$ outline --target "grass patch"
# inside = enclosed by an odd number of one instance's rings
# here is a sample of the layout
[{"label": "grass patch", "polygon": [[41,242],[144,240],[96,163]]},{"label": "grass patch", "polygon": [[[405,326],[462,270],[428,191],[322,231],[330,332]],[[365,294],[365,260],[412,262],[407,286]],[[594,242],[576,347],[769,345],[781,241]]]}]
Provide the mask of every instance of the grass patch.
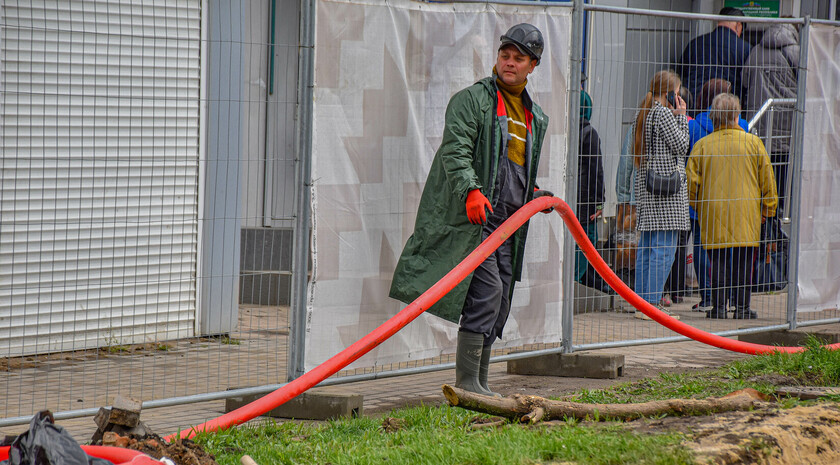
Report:
[{"label": "grass patch", "polygon": [[[817,386],[840,386],[840,351],[831,351],[821,346],[821,342],[813,338],[809,338],[804,352],[792,354],[776,353],[752,357],[730,363],[718,369],[679,374],[663,373],[656,378],[650,378],[634,382],[619,384],[603,390],[581,390],[572,400],[588,403],[635,403],[674,398],[701,398],[721,396],[740,389],[751,388],[770,395],[775,392],[776,385],[763,379],[762,377],[779,375],[789,377],[799,384]],[[798,402],[785,400],[782,406],[793,405]]]},{"label": "grass patch", "polygon": [[288,464],[317,463],[344,464],[529,464],[570,461],[581,464],[676,464],[693,463],[690,453],[679,445],[683,438],[681,434],[641,435],[622,430],[617,424],[582,426],[574,422],[552,427],[527,427],[511,424],[495,429],[475,431],[469,428],[474,413],[444,406],[434,407],[422,406],[392,412],[392,416],[400,420],[401,428],[393,433],[384,432],[380,420],[365,418],[336,421],[318,425],[282,424],[269,423],[258,427],[242,427],[212,434],[201,433],[196,440],[222,464],[237,464],[242,454],[247,453],[259,463]]},{"label": "grass patch", "polygon": [[735,378],[741,378],[765,374],[776,374],[793,377],[805,384],[824,386],[840,386],[840,350],[829,350],[822,346],[822,342],[810,335],[805,344],[806,349],[803,353],[789,354],[777,352],[772,354],[753,357],[732,363],[727,366],[730,375]]},{"label": "grass patch", "polygon": [[[222,464],[238,464],[242,454],[249,454],[259,463],[295,464],[314,463],[347,464],[468,464],[472,465],[561,463],[592,464],[694,464],[691,452],[680,443],[686,438],[680,433],[649,435],[633,433],[617,422],[598,424],[569,421],[548,427],[507,424],[501,427],[476,430],[469,428],[476,413],[446,406],[422,406],[391,412],[397,430],[389,433],[383,428],[381,419],[362,418],[307,425],[296,423],[269,423],[259,426],[241,427],[215,433],[201,433],[196,440]],[[664,373],[655,378],[620,384],[604,390],[581,390],[573,400],[590,403],[633,403],[673,398],[703,398],[722,395],[749,387],[770,394],[776,390],[771,380],[783,375],[810,385],[840,385],[840,351],[827,351],[815,340],[808,340],[806,352],[795,354],[778,353],[753,357],[728,364],[719,369],[679,374]],[[755,442],[745,446],[745,452],[757,456],[766,455],[766,444]],[[780,401],[782,408],[804,403],[793,398]]]},{"label": "grass patch", "polygon": [[221,344],[232,345],[240,345],[241,341],[237,339],[233,338],[232,338],[228,335],[222,335],[220,339]]}]

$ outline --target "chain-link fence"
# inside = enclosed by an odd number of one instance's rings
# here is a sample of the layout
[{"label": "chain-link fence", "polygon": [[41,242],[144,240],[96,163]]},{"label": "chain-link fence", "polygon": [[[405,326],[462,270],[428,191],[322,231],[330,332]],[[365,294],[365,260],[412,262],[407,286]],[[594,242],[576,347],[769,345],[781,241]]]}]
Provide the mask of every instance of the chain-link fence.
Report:
[{"label": "chain-link fence", "polygon": [[[64,417],[90,415],[120,394],[143,400],[145,408],[223,398],[241,392],[264,392],[303,372],[308,300],[312,184],[329,182],[311,175],[314,101],[330,103],[333,90],[361,80],[369,69],[341,62],[342,53],[369,59],[363,27],[319,31],[348,44],[321,50],[320,60],[333,60],[315,83],[316,11],[320,4],[336,24],[364,22],[356,5],[314,0],[305,2],[192,0],[164,5],[152,1],[123,6],[104,1],[38,3],[6,0],[2,4],[0,71],[3,183],[0,189],[0,308],[1,424],[26,423],[33,412],[47,407]],[[696,214],[673,242],[675,261],[650,299],[691,325],[714,333],[733,334],[837,321],[837,280],[830,263],[837,220],[830,207],[836,196],[837,103],[826,89],[837,89],[836,59],[809,66],[809,61],[837,53],[837,25],[820,25],[816,36],[807,19],[742,20],[743,38],[756,50],[772,28],[794,28],[799,46],[777,70],[791,70],[797,78],[790,94],[754,102],[739,94],[747,131],[756,133],[767,149],[779,201],[780,236],[765,238],[740,275],[753,277],[760,262],[789,264],[762,288],[750,287],[754,319],[706,318],[711,298],[701,304],[702,291],[718,289],[733,311],[744,302],[732,289],[746,284],[721,278],[713,284]],[[554,173],[570,182],[568,198],[610,267],[632,287],[638,282],[637,253],[656,251],[640,243],[634,174],[633,125],[655,72],[672,69],[688,84],[684,55],[693,38],[717,30],[718,16],[591,6],[568,13],[542,10],[558,4],[464,7],[461,27],[480,12],[490,18],[483,27],[493,31],[499,18],[534,18],[562,44],[570,23],[571,47],[550,48],[560,79],[531,82],[559,130],[554,140],[568,141],[565,172]],[[562,339],[497,349],[497,361],[531,354],[672,341],[682,338],[639,315],[611,291],[562,238],[559,249],[544,259],[558,261],[550,285],[568,288],[563,305],[531,291],[562,323]],[[383,76],[407,76],[404,88],[373,94],[383,107],[430,84],[422,66],[440,65],[426,48],[441,48],[453,30],[450,18],[413,12],[405,16],[411,30],[405,45],[398,31],[365,66],[383,65]],[[333,383],[451,368],[452,355],[440,354],[345,371]],[[388,199],[369,195],[396,173],[386,165],[359,190],[335,189],[335,196],[354,194],[356,203]],[[391,274],[359,277],[361,292],[381,292]],[[405,183],[406,195],[392,213],[416,207],[420,185]],[[706,109],[696,88],[686,98],[687,114],[697,119]],[[745,85],[744,73],[774,68],[746,61],[738,75]],[[380,134],[393,151],[403,144],[389,128]],[[381,323],[381,317],[350,324],[326,319],[332,325],[361,326]],[[321,127],[321,143],[346,126]],[[385,245],[400,234],[383,233],[371,250]],[[472,79],[474,63],[451,72]],[[352,168],[375,168],[367,158],[356,158]],[[327,214],[343,215],[348,204],[337,202]],[[361,136],[341,146],[368,148]],[[363,102],[364,87],[343,96]],[[797,312],[797,298],[807,302],[808,313]],[[359,234],[351,227],[335,243]],[[793,284],[808,280],[799,297]],[[577,104],[582,88],[592,99]],[[808,269],[803,271],[800,253],[808,255]],[[394,266],[382,254],[378,267]],[[600,156],[591,147],[597,131]],[[808,42],[818,36],[817,52]]]},{"label": "chain-link fence", "polygon": [[[582,114],[580,156],[578,163],[578,216],[614,272],[651,303],[691,325],[710,332],[732,334],[790,327],[794,301],[788,281],[796,276],[787,264],[797,260],[795,223],[799,220],[792,184],[803,150],[794,128],[803,116],[804,86],[807,58],[807,30],[802,19],[761,19],[587,6],[582,89],[592,97]],[[593,348],[675,340],[673,333],[645,318],[612,292],[590,266],[577,257],[574,331],[574,348]],[[721,122],[714,119],[722,113],[711,106],[715,95],[731,92],[740,112],[740,121]],[[684,191],[660,192],[654,189],[670,173],[678,173],[688,186]],[[636,132],[637,120],[647,125]],[[652,179],[648,171],[662,176]]]}]

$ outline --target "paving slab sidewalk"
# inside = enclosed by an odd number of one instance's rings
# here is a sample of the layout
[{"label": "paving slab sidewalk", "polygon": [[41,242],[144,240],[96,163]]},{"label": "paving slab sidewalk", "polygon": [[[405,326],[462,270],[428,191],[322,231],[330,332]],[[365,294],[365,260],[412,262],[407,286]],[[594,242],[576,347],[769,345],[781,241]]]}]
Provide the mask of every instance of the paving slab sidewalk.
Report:
[{"label": "paving slab sidewalk", "polygon": [[[604,350],[604,352],[625,354],[624,377],[614,380],[511,375],[506,373],[506,363],[491,364],[489,382],[495,390],[505,395],[524,393],[547,396],[560,396],[582,388],[597,389],[620,383],[656,375],[661,372],[683,371],[716,367],[745,356],[729,352],[692,341],[675,343]],[[395,408],[419,404],[436,405],[444,403],[440,386],[454,381],[454,369],[436,372],[352,383],[327,387],[322,389],[363,394],[365,415],[382,415]],[[166,435],[220,416],[224,413],[224,400],[145,410],[141,414],[142,421],[160,435]],[[80,442],[86,442],[96,429],[92,416],[58,421]],[[26,426],[4,428],[4,434],[16,434],[25,430]]]}]

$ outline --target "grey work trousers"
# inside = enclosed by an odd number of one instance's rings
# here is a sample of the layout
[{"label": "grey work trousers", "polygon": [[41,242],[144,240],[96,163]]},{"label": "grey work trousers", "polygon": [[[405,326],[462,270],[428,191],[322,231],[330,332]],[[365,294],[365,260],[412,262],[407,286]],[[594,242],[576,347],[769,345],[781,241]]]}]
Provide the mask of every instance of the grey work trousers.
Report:
[{"label": "grey work trousers", "polygon": [[[512,277],[513,240],[508,239],[475,270],[461,314],[460,330],[483,334],[485,338],[484,344],[487,348],[501,335],[510,311],[510,293]],[[490,236],[503,222],[525,204],[527,180],[525,168],[505,158],[500,163],[496,191],[498,196],[493,212],[488,218],[482,229],[482,241]]]}]

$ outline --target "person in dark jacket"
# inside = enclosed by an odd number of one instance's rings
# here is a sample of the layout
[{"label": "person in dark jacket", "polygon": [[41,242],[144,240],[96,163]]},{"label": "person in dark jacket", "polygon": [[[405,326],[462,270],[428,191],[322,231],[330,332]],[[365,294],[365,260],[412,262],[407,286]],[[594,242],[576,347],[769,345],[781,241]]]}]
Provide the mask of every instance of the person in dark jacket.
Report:
[{"label": "person in dark jacket", "polygon": [[[592,111],[592,99],[586,91],[580,91],[580,125],[576,214],[588,237],[593,244],[597,244],[597,218],[602,217],[605,192],[604,185],[604,175],[600,139],[598,133],[590,122]],[[576,246],[575,263],[575,280],[587,286],[609,293],[611,289],[595,271],[591,266],[580,248]]]},{"label": "person in dark jacket", "polygon": [[[752,49],[743,69],[742,76],[746,92],[745,110],[750,119],[769,98],[796,98],[799,61],[799,35],[795,26],[790,24],[774,24],[766,29],[760,42]],[[769,146],[770,158],[773,167],[778,190],[780,209],[784,206],[787,192],[786,173],[789,162],[790,146],[794,109],[790,107],[777,107],[774,111],[771,142]],[[759,119],[756,129],[759,137],[764,138],[767,133],[768,117]]]},{"label": "person in dark jacket", "polygon": [[[420,201],[413,234],[407,241],[397,265],[391,285],[390,296],[406,303],[412,302],[459,263],[519,208],[534,197],[554,194],[536,189],[535,182],[548,119],[526,91],[527,77],[539,63],[544,46],[542,34],[535,26],[524,23],[513,26],[502,36],[493,75],[455,94],[447,106],[442,142],[434,158]],[[527,228],[526,224],[488,257],[475,271],[428,310],[432,314],[460,324],[456,355],[456,387],[491,396],[487,381],[492,343],[501,336],[508,316],[515,281],[520,279]]]},{"label": "person in dark jacket", "polygon": [[715,30],[691,40],[684,50],[677,68],[684,84],[692,95],[698,96],[704,83],[710,79],[717,78],[724,79],[732,83],[732,91],[742,99],[744,94],[741,82],[742,67],[750,52],[751,47],[749,43],[741,39],[745,23],[738,21],[736,17],[743,17],[744,13],[739,9],[731,7],[725,7],[720,10],[719,15],[732,16],[732,20],[719,21]]}]

